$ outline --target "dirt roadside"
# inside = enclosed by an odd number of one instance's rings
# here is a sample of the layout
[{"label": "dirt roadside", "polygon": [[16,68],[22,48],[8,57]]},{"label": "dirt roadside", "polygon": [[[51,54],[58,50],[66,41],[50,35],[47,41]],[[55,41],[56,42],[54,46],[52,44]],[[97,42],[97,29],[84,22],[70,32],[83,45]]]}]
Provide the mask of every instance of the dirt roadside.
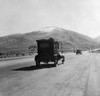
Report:
[{"label": "dirt roadside", "polygon": [[99,59],[100,55],[100,54],[95,54],[97,53],[93,54],[91,59],[92,59],[91,65],[90,68],[89,78],[87,86],[87,88],[85,96],[100,96],[100,57]]}]

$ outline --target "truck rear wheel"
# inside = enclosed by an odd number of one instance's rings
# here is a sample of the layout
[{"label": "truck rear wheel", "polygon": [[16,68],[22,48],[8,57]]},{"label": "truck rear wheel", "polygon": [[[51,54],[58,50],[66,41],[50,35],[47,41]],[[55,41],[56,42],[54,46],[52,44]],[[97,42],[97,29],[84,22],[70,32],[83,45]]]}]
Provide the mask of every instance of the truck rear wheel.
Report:
[{"label": "truck rear wheel", "polygon": [[40,66],[40,62],[36,61],[36,66],[39,67]]},{"label": "truck rear wheel", "polygon": [[59,65],[58,64],[58,60],[55,60],[54,63],[55,66]]}]

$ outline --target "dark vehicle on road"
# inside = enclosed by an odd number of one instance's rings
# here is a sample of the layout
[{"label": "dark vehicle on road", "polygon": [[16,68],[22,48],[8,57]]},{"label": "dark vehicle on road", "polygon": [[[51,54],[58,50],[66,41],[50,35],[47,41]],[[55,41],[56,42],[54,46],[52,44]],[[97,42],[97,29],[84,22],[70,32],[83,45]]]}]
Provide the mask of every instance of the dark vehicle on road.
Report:
[{"label": "dark vehicle on road", "polygon": [[61,59],[63,64],[65,60],[64,56],[59,53],[59,42],[52,38],[48,38],[50,39],[44,39],[36,40],[37,42],[37,53],[38,53],[35,57],[36,66],[40,66],[40,63],[43,62],[48,64],[48,62],[54,62],[55,66],[57,65],[59,60]]},{"label": "dark vehicle on road", "polygon": [[81,54],[82,56],[82,53],[80,49],[77,49],[76,51],[76,55]]}]

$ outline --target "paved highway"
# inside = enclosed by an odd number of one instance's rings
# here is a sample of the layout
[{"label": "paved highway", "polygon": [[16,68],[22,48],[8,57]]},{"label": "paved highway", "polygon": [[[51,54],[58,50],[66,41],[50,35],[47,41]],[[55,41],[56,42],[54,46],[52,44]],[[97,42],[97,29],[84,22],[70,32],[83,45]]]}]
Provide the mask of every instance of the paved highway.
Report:
[{"label": "paved highway", "polygon": [[85,52],[81,55],[77,55],[74,53],[68,53],[64,54],[66,59],[65,58],[65,62],[63,65],[59,60],[59,66],[56,67],[55,68],[51,62],[49,65],[41,64],[41,65],[38,69],[35,65],[33,58],[18,59],[14,60],[2,61],[0,63],[0,96],[100,96],[100,54],[98,53],[91,53]]}]

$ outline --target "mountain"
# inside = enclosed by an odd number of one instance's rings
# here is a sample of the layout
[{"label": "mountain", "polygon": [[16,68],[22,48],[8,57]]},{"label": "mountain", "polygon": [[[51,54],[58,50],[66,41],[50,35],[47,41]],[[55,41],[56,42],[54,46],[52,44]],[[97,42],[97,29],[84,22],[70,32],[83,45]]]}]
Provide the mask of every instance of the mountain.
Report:
[{"label": "mountain", "polygon": [[100,36],[99,36],[94,39],[94,40],[99,43],[100,43]]},{"label": "mountain", "polygon": [[9,52],[13,51],[22,52],[28,52],[28,50],[29,46],[33,45],[36,46],[36,40],[38,39],[42,39],[51,38],[51,37],[58,40],[62,42],[63,48],[63,49],[69,51],[67,50],[72,50],[78,48],[84,49],[84,50],[89,48],[97,46],[97,44],[94,40],[87,36],[80,34],[76,32],[72,31],[57,27],[46,27],[44,28],[43,28],[39,30],[28,33],[22,34],[17,34],[1,37],[0,38],[0,52]]}]

